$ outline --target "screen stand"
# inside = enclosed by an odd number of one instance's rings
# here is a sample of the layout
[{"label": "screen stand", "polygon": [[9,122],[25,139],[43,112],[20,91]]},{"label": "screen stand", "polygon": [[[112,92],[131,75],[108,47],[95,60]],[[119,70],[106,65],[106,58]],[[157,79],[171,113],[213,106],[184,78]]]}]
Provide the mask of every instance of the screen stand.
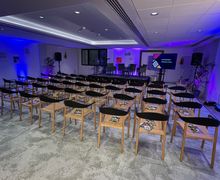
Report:
[{"label": "screen stand", "polygon": [[159,74],[159,76],[158,81],[162,81],[163,71],[164,70],[160,69]]}]

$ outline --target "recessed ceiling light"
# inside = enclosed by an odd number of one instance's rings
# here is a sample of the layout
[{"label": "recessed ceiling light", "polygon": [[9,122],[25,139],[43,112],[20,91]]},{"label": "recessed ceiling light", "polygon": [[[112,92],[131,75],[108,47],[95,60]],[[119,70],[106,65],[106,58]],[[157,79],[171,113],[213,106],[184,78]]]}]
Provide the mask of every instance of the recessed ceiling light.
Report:
[{"label": "recessed ceiling light", "polygon": [[44,16],[39,16],[40,19],[44,19]]},{"label": "recessed ceiling light", "polygon": [[80,11],[74,11],[75,14],[80,14]]},{"label": "recessed ceiling light", "polygon": [[110,29],[106,28],[105,27],[105,31],[108,31]]},{"label": "recessed ceiling light", "polygon": [[84,30],[87,28],[84,26],[81,28]]},{"label": "recessed ceiling light", "polygon": [[160,32],[155,31],[154,34],[158,34]]},{"label": "recessed ceiling light", "polygon": [[198,29],[197,33],[198,31],[199,33],[203,31],[202,29]]},{"label": "recessed ceiling light", "polygon": [[101,36],[100,32],[99,34],[98,32],[97,36]]},{"label": "recessed ceiling light", "polygon": [[157,12],[153,12],[152,11],[151,16],[156,16],[160,14]]}]

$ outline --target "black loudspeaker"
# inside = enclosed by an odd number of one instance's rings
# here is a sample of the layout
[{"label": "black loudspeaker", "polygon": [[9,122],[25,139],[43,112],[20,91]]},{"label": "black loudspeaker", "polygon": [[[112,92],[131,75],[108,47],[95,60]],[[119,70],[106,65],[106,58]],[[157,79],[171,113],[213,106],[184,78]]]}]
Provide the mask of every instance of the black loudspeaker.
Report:
[{"label": "black loudspeaker", "polygon": [[57,61],[62,61],[62,53],[58,52],[55,52],[54,55],[54,60]]},{"label": "black loudspeaker", "polygon": [[196,66],[200,66],[202,61],[203,55],[203,53],[193,53],[192,56],[191,65]]}]

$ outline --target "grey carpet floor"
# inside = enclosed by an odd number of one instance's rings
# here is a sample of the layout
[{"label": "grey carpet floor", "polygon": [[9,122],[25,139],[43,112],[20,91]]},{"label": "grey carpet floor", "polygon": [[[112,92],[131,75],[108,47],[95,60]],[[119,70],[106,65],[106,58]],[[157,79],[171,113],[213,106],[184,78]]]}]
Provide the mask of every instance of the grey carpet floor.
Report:
[{"label": "grey carpet floor", "polygon": [[[142,135],[140,138],[139,153],[135,157],[134,150],[135,139],[125,137],[125,149],[124,153],[120,153],[120,142],[121,132],[110,129],[106,129],[106,134],[102,134],[101,141],[101,147],[97,149],[97,130],[94,130],[92,117],[87,118],[84,130],[84,139],[82,143],[79,138],[80,124],[75,125],[74,122],[68,124],[66,136],[62,138],[62,123],[63,117],[61,113],[57,115],[57,128],[55,134],[51,134],[51,124],[48,114],[43,113],[43,127],[38,129],[38,115],[34,117],[35,121],[31,126],[28,120],[28,111],[24,112],[23,121],[19,121],[18,111],[15,111],[12,119],[6,108],[3,116],[0,116],[0,179],[3,180],[50,180],[81,180],[86,179],[103,180],[107,179],[112,180],[120,179],[121,180],[129,179],[134,180],[158,180],[162,179],[167,180],[193,180],[220,179],[220,144],[218,139],[215,167],[213,170],[209,168],[209,164],[211,156],[212,144],[207,142],[203,150],[200,149],[200,141],[187,140],[183,162],[179,162],[180,149],[182,133],[179,128],[173,143],[170,143],[170,133],[172,125],[171,120],[167,129],[167,140],[165,158],[164,162],[161,159],[161,145],[158,136]],[[201,114],[206,114],[205,109]]]}]

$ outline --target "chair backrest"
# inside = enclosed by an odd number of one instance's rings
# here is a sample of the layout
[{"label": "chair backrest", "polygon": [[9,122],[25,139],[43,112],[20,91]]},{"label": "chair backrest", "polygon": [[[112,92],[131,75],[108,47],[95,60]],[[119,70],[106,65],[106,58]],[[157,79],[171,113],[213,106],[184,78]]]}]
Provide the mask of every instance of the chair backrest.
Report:
[{"label": "chair backrest", "polygon": [[125,88],[125,92],[134,93],[141,93],[142,91],[142,90],[135,88]]},{"label": "chair backrest", "polygon": [[65,85],[75,85],[75,83],[68,81],[65,80],[61,82]]},{"label": "chair backrest", "polygon": [[62,99],[57,99],[50,97],[42,95],[38,97],[40,98],[40,100],[47,103],[56,103],[59,102],[64,100]]},{"label": "chair backrest", "polygon": [[76,82],[75,85],[81,87],[87,87],[88,85],[80,82]]},{"label": "chair backrest", "polygon": [[28,98],[35,98],[39,96],[32,94],[31,94],[24,91],[21,91],[19,92],[21,97]]},{"label": "chair backrest", "polygon": [[108,62],[107,67],[114,67],[114,63],[109,63]]},{"label": "chair backrest", "polygon": [[69,88],[65,88],[64,90],[66,93],[75,94],[80,94],[84,92],[85,91],[80,91],[73,89]]},{"label": "chair backrest", "polygon": [[172,87],[168,87],[168,89],[176,91],[186,91],[186,87],[182,86],[170,86]]},{"label": "chair backrest", "polygon": [[64,102],[65,106],[67,106],[73,108],[86,108],[92,105],[93,103],[94,105],[94,102],[90,104],[83,104],[75,101],[69,100],[65,100]]},{"label": "chair backrest", "polygon": [[131,64],[130,63],[129,68],[131,71],[135,71],[136,67],[136,64]]},{"label": "chair backrest", "polygon": [[129,107],[128,111],[126,111],[119,109],[111,107],[100,107],[100,113],[108,115],[123,116],[127,115],[129,113],[130,109]]},{"label": "chair backrest", "polygon": [[167,100],[165,99],[155,98],[151,97],[153,98],[143,98],[143,101],[146,103],[159,104],[160,105],[167,104]]},{"label": "chair backrest", "polygon": [[181,102],[173,102],[176,106],[184,108],[197,109],[201,109],[202,108],[202,104],[201,104],[197,102],[187,101],[183,101]]},{"label": "chair backrest", "polygon": [[135,99],[136,98],[125,94],[115,94],[112,96],[116,99],[126,101],[130,101]]},{"label": "chair backrest", "polygon": [[112,85],[108,85],[104,87],[106,88],[104,89],[112,91],[118,91],[122,89],[120,88]]},{"label": "chair backrest", "polygon": [[198,125],[205,126],[214,127],[218,127],[220,125],[220,121],[219,121],[211,116],[209,117],[184,117],[180,116],[180,113],[179,115],[180,117],[184,122],[193,124]]},{"label": "chair backrest", "polygon": [[55,91],[62,91],[63,89],[63,88],[51,85],[48,85],[47,88],[48,90]]},{"label": "chair backrest", "polygon": [[18,92],[2,87],[1,87],[0,90],[2,93],[9,94],[14,94]]},{"label": "chair backrest", "polygon": [[124,79],[119,79],[115,78],[114,80],[113,78],[112,84],[117,85],[124,85],[128,82]]},{"label": "chair backrest", "polygon": [[89,85],[90,88],[99,89],[103,89],[104,87],[98,84],[92,83],[90,84]]},{"label": "chair backrest", "polygon": [[156,84],[149,84],[148,87],[149,88],[162,89],[164,88],[163,84],[158,84],[154,83]]},{"label": "chair backrest", "polygon": [[158,90],[149,90],[148,89],[147,94],[155,95],[159,95],[164,96],[166,95],[166,92]]},{"label": "chair backrest", "polygon": [[185,92],[186,93],[172,93],[173,96],[181,98],[185,98],[192,99],[196,97],[193,95],[193,94]]},{"label": "chair backrest", "polygon": [[121,71],[125,69],[125,65],[123,64],[118,64],[118,70]]},{"label": "chair backrest", "polygon": [[137,112],[137,109],[136,111],[136,115],[140,118],[148,120],[157,121],[168,121],[169,117],[169,115],[167,113],[163,114],[151,112]]},{"label": "chair backrest", "polygon": [[91,91],[87,91],[84,93],[88,96],[95,97],[102,97],[107,95],[107,93],[105,94],[99,93],[101,92]]},{"label": "chair backrest", "polygon": [[32,86],[36,88],[47,88],[47,86],[39,83],[32,83]]}]

